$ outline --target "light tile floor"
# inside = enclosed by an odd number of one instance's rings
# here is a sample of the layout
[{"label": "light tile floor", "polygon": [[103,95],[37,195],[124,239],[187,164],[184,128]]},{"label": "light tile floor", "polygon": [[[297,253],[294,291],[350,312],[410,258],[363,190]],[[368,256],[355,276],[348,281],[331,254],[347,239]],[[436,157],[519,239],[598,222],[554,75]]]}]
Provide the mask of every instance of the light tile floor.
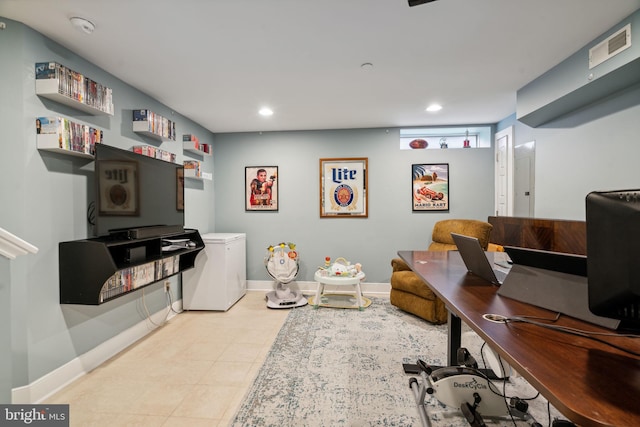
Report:
[{"label": "light tile floor", "polygon": [[289,311],[267,309],[264,292],[250,291],[227,312],[196,311],[182,312],[146,337],[54,395],[45,402],[70,404],[70,423],[71,427],[82,426],[110,427],[131,426],[193,427],[204,426],[211,427],[228,425],[262,364]]}]

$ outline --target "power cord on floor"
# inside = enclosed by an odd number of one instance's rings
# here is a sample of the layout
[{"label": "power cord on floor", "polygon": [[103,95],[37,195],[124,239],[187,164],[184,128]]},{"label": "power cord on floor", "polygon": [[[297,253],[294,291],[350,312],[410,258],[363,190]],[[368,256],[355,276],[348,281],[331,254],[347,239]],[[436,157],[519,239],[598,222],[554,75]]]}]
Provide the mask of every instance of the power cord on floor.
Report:
[{"label": "power cord on floor", "polygon": [[[145,295],[145,287],[142,290],[142,295],[141,302],[144,313],[148,321],[153,325],[157,327],[160,327],[167,323],[170,314],[172,310],[171,304],[168,306],[164,318],[161,323],[154,322],[146,304]],[[167,291],[167,296],[169,293]],[[167,300],[170,301],[170,299]]]}]

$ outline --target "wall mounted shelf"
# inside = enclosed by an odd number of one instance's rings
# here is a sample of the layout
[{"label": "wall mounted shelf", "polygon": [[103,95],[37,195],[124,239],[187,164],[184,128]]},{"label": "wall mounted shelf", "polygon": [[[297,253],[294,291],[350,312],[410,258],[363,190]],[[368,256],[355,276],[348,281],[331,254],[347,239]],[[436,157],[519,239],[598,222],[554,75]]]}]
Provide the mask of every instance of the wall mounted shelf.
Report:
[{"label": "wall mounted shelf", "polygon": [[95,151],[95,145],[100,144],[103,140],[103,131],[93,127],[75,122],[62,117],[36,117],[36,143],[39,150],[55,152],[67,155],[71,155],[79,157],[92,158]]},{"label": "wall mounted shelf", "polygon": [[160,141],[175,141],[175,122],[168,119],[147,109],[140,109],[136,110],[133,110],[133,125],[132,127],[134,132]]},{"label": "wall mounted shelf", "polygon": [[[203,156],[210,156],[212,155],[211,151],[208,152],[203,148],[195,147],[193,142],[191,141],[186,141],[184,142],[183,143],[183,150],[187,152]],[[199,144],[200,146],[201,147],[207,144]]]},{"label": "wall mounted shelf", "polygon": [[203,156],[212,156],[211,148],[211,144],[201,144],[198,137],[194,135],[190,134],[184,134],[183,137],[183,151]]},{"label": "wall mounted shelf", "polygon": [[169,233],[147,238],[130,239],[125,236],[106,237],[66,242],[60,242],[59,250],[60,304],[99,305],[167,278],[194,267],[195,259],[199,251],[205,247],[198,230],[184,230],[184,232]]},{"label": "wall mounted shelf", "polygon": [[[59,84],[58,79],[40,79],[36,81],[36,95],[46,98],[75,109],[79,111],[93,115],[100,115],[113,116],[113,112],[106,112],[59,93],[58,88]],[[111,111],[113,111],[113,107],[111,107]]]},{"label": "wall mounted shelf", "polygon": [[56,62],[37,62],[35,66],[36,95],[53,100],[58,103],[69,106],[79,111],[94,115],[114,116],[114,106],[112,100],[112,90],[105,86],[87,77]]},{"label": "wall mounted shelf", "polygon": [[92,159],[95,157],[91,154],[87,153],[59,147],[59,140],[57,135],[53,134],[38,134],[37,137],[37,149],[39,150],[53,152],[61,154],[84,158],[88,159]]}]

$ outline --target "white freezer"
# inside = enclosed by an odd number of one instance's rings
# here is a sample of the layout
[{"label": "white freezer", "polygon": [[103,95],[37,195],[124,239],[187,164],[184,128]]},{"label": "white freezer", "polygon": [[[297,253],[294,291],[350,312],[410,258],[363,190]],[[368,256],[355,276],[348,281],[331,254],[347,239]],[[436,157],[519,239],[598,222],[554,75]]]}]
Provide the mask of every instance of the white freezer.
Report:
[{"label": "white freezer", "polygon": [[183,310],[205,310],[226,311],[246,294],[246,235],[242,233],[209,233],[201,235],[205,248],[196,256],[195,267],[182,273]]}]

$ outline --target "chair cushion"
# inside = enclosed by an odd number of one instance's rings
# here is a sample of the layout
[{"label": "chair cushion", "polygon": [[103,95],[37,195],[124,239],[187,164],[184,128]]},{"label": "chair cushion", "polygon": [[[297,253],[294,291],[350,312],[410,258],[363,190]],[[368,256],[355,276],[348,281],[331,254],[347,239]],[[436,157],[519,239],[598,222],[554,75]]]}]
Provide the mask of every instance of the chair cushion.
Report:
[{"label": "chair cushion", "polygon": [[447,322],[448,316],[448,312],[443,302],[437,298],[434,300],[427,300],[419,297],[414,294],[391,288],[390,296],[390,303],[402,310],[415,315],[434,324],[442,324]]},{"label": "chair cushion", "polygon": [[490,237],[490,233],[493,227],[490,223],[478,220],[468,219],[451,219],[438,221],[434,226],[432,234],[432,242],[438,244],[431,247],[430,245],[429,250],[453,250],[457,248],[451,236],[451,232],[478,238],[483,249],[487,249]]},{"label": "chair cushion", "polygon": [[390,280],[391,288],[419,296],[420,297],[429,300],[435,300],[436,296],[425,282],[416,274],[412,271],[398,271],[393,273]]}]

